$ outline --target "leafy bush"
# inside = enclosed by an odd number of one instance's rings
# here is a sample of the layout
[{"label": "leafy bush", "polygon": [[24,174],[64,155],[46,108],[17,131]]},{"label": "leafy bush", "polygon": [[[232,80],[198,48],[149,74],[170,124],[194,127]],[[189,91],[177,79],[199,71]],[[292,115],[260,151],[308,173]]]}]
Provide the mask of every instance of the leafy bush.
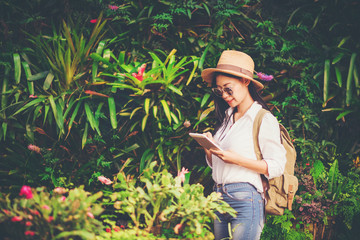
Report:
[{"label": "leafy bush", "polygon": [[130,218],[129,228],[134,230],[138,236],[144,232],[151,233],[161,238],[164,237],[186,238],[193,239],[199,237],[203,238],[212,235],[208,226],[216,216],[214,211],[226,212],[234,216],[235,212],[228,204],[220,200],[220,196],[214,192],[205,198],[203,191],[205,189],[199,184],[194,184],[190,185],[185,183],[182,185],[181,175],[186,173],[180,172],[178,177],[173,177],[166,169],[159,171],[155,171],[156,162],[152,162],[148,168],[144,170],[138,181],[130,176],[126,176],[123,172],[120,172],[115,179],[113,185],[113,191],[109,191],[105,196],[104,203],[113,205],[116,213],[124,214]]},{"label": "leafy bush", "polygon": [[44,239],[95,239],[96,235],[103,231],[103,226],[101,222],[95,218],[103,212],[102,206],[97,201],[103,194],[99,192],[95,194],[91,194],[87,192],[81,187],[70,190],[63,188],[55,188],[51,194],[43,188],[32,189],[27,186],[23,186],[19,194],[20,196],[13,199],[8,195],[1,194],[0,205],[0,223],[2,235],[14,239],[24,239],[30,236],[35,236]]}]

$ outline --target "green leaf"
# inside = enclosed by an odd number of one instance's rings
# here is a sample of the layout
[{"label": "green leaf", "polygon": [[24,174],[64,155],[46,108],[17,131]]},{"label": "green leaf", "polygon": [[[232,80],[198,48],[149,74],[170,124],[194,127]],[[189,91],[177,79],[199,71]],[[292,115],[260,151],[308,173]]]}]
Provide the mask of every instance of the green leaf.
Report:
[{"label": "green leaf", "polygon": [[85,144],[86,144],[88,132],[88,127],[89,125],[87,121],[85,124],[84,132],[82,138],[82,149],[84,149]]},{"label": "green leaf", "polygon": [[168,120],[169,124],[171,124],[171,116],[169,107],[166,101],[164,99],[160,101],[162,105],[166,116]]},{"label": "green leaf", "polygon": [[355,111],[353,110],[349,110],[345,111],[339,114],[336,118],[337,121],[341,119],[347,115]]},{"label": "green leaf", "polygon": [[45,78],[49,73],[49,71],[45,71],[43,72],[42,72],[29,76],[27,80],[30,81],[35,81]]},{"label": "green leaf", "polygon": [[202,99],[200,106],[201,108],[206,104],[208,100],[211,95],[208,93],[206,93]]},{"label": "green leaf", "polygon": [[147,120],[149,116],[149,114],[147,114],[143,117],[142,121],[141,128],[144,133],[144,131],[146,126]]},{"label": "green leaf", "polygon": [[149,114],[150,102],[150,98],[146,98],[144,102],[144,109],[146,114]]},{"label": "green leaf", "polygon": [[12,116],[14,116],[28,108],[40,102],[42,102],[46,100],[42,98],[38,98],[33,100],[32,100],[29,102],[24,106],[14,113]]},{"label": "green leaf", "polygon": [[330,79],[330,60],[328,59],[325,60],[324,69],[324,80],[323,95],[323,99],[324,103],[323,106],[326,106],[326,103],[328,99],[328,95]]},{"label": "green leaf", "polygon": [[82,100],[80,100],[77,104],[69,121],[68,126],[68,130],[70,133],[71,128],[76,116],[77,116],[77,114],[82,102]]},{"label": "green leaf", "polygon": [[355,53],[354,52],[351,56],[349,67],[348,75],[347,79],[346,90],[346,106],[350,106],[352,98],[352,84],[354,72],[354,66],[357,54]]},{"label": "green leaf", "polygon": [[[28,63],[26,62],[22,62],[23,67],[25,72],[26,78],[28,79],[32,76],[30,68]],[[30,95],[34,95],[34,86],[33,82],[29,81],[27,81],[29,93]]]},{"label": "green leaf", "polygon": [[63,122],[62,120],[63,116],[60,108],[58,108],[57,104],[56,104],[52,95],[51,95],[48,97],[51,108],[53,112],[54,118],[57,124],[60,131],[63,132]]},{"label": "green leaf", "polygon": [[7,103],[8,97],[6,93],[8,88],[8,82],[10,69],[9,68],[5,68],[5,73],[3,77],[3,84],[1,94],[1,108],[4,109],[7,107]]},{"label": "green leaf", "polygon": [[71,231],[64,231],[57,235],[56,235],[54,239],[73,239],[68,237],[74,236],[73,237],[77,236],[82,238],[83,239],[91,239],[95,240],[96,238],[95,234],[90,232],[88,232],[84,230],[75,230]]},{"label": "green leaf", "polygon": [[113,97],[109,97],[108,99],[109,111],[111,124],[113,129],[116,129],[117,127],[116,110],[116,105]]},{"label": "green leaf", "polygon": [[96,123],[95,118],[88,103],[86,101],[84,105],[85,106],[85,110],[88,122],[89,122],[92,129],[95,130]]},{"label": "green leaf", "polygon": [[208,44],[203,53],[200,59],[199,64],[199,68],[202,72],[203,68],[203,65],[205,61],[207,53],[212,44],[210,44],[212,43]]},{"label": "green leaf", "polygon": [[340,69],[336,66],[335,67],[335,71],[338,84],[341,89],[342,86],[342,77]]},{"label": "green leaf", "polygon": [[43,85],[43,88],[45,91],[49,89],[51,85],[54,78],[54,74],[50,71],[47,75]]},{"label": "green leaf", "polygon": [[21,73],[21,62],[20,55],[18,53],[14,53],[13,55],[14,63],[14,76],[16,84],[19,84],[20,83]]},{"label": "green leaf", "polygon": [[[150,163],[154,156],[154,154],[153,150],[149,148],[150,149],[145,150],[145,151],[142,156],[140,161],[139,172],[141,174],[145,168],[145,162],[146,163]],[[149,164],[146,164],[147,165]]]},{"label": "green leaf", "polygon": [[183,93],[180,91],[182,90],[180,90],[173,85],[171,84],[170,83],[167,87],[177,94],[181,96],[183,96]]}]

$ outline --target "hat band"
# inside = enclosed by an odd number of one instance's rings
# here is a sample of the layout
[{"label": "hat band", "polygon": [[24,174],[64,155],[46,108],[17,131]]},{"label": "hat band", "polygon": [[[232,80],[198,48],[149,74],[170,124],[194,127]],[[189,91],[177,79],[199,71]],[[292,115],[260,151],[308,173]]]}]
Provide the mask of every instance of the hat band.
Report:
[{"label": "hat band", "polygon": [[217,67],[217,69],[225,70],[229,70],[237,72],[242,73],[250,77],[251,78],[253,78],[253,73],[250,71],[243,68],[232,65],[226,64],[218,64]]}]

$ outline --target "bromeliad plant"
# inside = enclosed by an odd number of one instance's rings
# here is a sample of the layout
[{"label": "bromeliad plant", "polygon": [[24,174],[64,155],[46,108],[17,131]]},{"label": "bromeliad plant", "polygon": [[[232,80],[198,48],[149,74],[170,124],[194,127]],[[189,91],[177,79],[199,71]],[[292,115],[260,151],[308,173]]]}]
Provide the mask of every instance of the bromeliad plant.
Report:
[{"label": "bromeliad plant", "polygon": [[51,194],[43,188],[39,188],[33,189],[28,186],[23,186],[18,197],[11,199],[9,195],[2,195],[0,199],[0,224],[2,235],[11,239],[24,239],[31,237],[41,239],[67,239],[71,238],[92,239],[103,230],[103,226],[101,222],[95,218],[103,212],[103,208],[96,202],[103,194],[100,192],[94,194],[84,191],[83,186],[70,190],[63,188],[55,188]]},{"label": "bromeliad plant", "polygon": [[[130,218],[129,228],[138,233],[152,233],[160,238],[167,237],[186,238],[193,239],[197,237],[205,237],[211,235],[208,224],[211,223],[216,216],[215,211],[234,215],[235,211],[227,204],[219,199],[222,198],[217,194],[212,192],[209,196],[205,197],[203,192],[204,188],[199,184],[188,185],[185,179],[187,179],[184,169],[174,178],[167,170],[155,171],[156,162],[152,162],[148,168],[144,170],[138,181],[130,176],[126,176],[123,172],[119,172],[113,184],[113,191],[105,195],[105,204],[113,205],[116,213],[124,214]],[[185,183],[181,183],[183,179]]]},{"label": "bromeliad plant", "polygon": [[[172,50],[167,56],[162,51],[161,53],[166,56],[165,60],[161,60],[159,56],[152,52],[149,53],[152,59],[151,69],[146,72],[146,67],[151,63],[131,62],[126,58],[125,52],[121,52],[117,58],[109,49],[98,48],[97,52],[90,55],[95,61],[93,70],[100,71],[96,75],[94,84],[106,84],[112,87],[112,95],[115,96],[115,93],[119,90],[131,97],[123,99],[122,109],[116,113],[114,108],[110,110],[110,117],[118,115],[126,117],[129,124],[130,131],[142,132],[138,144],[145,147],[144,156],[140,165],[140,173],[146,166],[145,161],[150,162],[152,158],[157,157],[164,165],[167,160],[174,169],[179,169],[181,165],[181,159],[180,155],[183,150],[187,148],[188,143],[183,141],[183,137],[187,131],[186,127],[183,125],[186,121],[186,115],[197,115],[191,111],[192,97],[191,93],[185,91],[186,86],[190,84],[198,65],[198,59],[194,57],[184,57],[178,60],[175,57],[176,50]],[[191,73],[187,67],[192,63],[192,68]]]}]

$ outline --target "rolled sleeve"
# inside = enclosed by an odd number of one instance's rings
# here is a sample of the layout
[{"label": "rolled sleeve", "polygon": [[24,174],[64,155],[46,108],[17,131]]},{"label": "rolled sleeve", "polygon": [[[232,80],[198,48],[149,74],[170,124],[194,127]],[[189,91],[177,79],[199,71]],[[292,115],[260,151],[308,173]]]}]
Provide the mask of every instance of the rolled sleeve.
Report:
[{"label": "rolled sleeve", "polygon": [[280,131],[279,124],[277,120],[274,116],[270,114],[266,114],[263,119],[262,123],[260,127],[259,136],[259,144],[263,159],[267,163],[268,167],[268,175],[266,176],[269,180],[275,177],[281,176],[284,172],[286,161],[286,151],[284,147],[281,143],[280,136]]}]

